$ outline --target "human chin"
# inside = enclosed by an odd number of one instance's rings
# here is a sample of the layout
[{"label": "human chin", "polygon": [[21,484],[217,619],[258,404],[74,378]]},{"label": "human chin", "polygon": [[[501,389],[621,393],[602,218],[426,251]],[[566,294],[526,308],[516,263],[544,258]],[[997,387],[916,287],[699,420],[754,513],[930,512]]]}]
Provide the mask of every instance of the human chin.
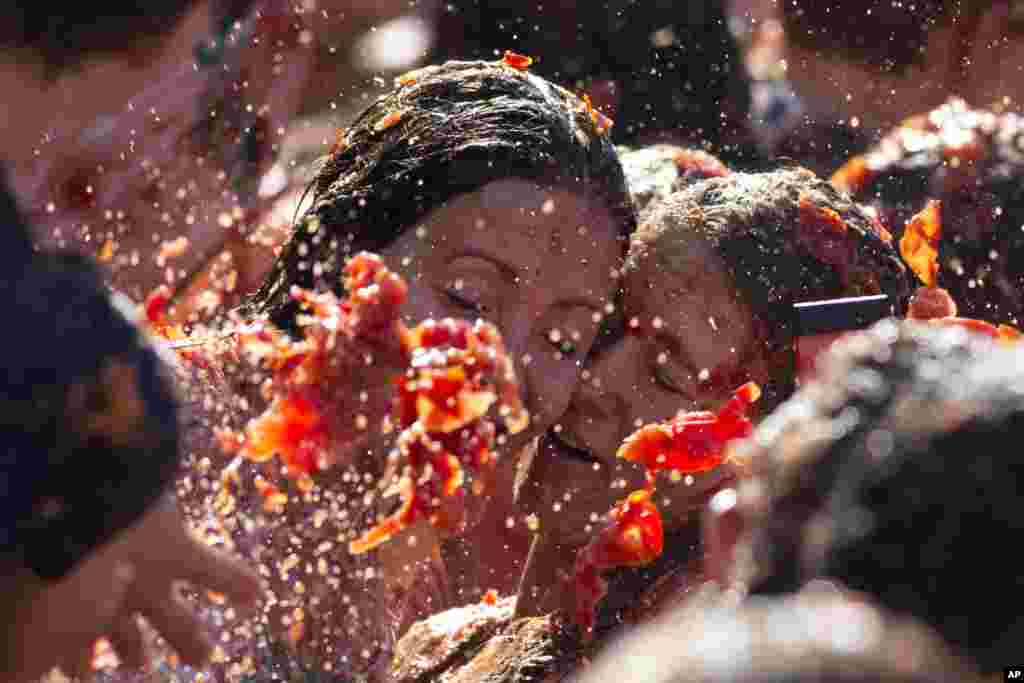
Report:
[{"label": "human chin", "polygon": [[580,453],[556,439],[550,431],[541,440],[530,475],[520,499],[524,511],[536,515],[539,525],[539,532],[567,545],[583,544],[588,540],[597,517],[605,513],[613,502],[611,470],[588,457],[582,457]]}]

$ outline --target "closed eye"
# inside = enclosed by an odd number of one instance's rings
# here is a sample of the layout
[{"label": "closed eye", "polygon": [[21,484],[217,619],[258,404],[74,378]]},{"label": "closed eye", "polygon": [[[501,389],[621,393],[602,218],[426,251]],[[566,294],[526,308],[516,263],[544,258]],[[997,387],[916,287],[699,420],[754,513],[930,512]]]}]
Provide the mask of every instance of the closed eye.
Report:
[{"label": "closed eye", "polygon": [[479,314],[483,313],[485,307],[469,298],[453,287],[445,290],[446,295],[454,304],[463,309],[469,311]]}]

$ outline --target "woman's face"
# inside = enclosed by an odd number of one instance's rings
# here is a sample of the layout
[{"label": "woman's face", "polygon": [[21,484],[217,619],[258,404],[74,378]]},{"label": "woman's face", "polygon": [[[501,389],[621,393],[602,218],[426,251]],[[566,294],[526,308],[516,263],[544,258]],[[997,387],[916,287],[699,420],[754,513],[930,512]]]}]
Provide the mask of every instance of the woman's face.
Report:
[{"label": "woman's face", "polygon": [[[623,304],[627,329],[619,340],[595,353],[566,413],[561,418],[537,456],[537,513],[543,525],[556,526],[560,538],[575,537],[627,492],[644,485],[641,468],[616,460],[615,454],[623,439],[643,424],[673,418],[678,412],[700,409],[716,410],[740,384],[751,379],[763,383],[768,375],[750,311],[738,297],[724,264],[706,244],[696,240],[686,246],[685,264],[662,265],[653,250],[639,260],[639,266],[625,275]],[[728,473],[720,469],[689,481],[671,482],[667,476],[658,478],[659,502],[668,525],[685,518],[728,478]]]},{"label": "woman's face", "polygon": [[566,190],[547,188],[520,179],[505,179],[488,184],[478,191],[456,197],[380,252],[384,259],[408,280],[407,322],[414,325],[427,318],[483,318],[496,324],[515,363],[522,394],[530,415],[530,428],[510,439],[508,452],[512,452],[549,428],[565,410],[578,379],[582,359],[593,343],[606,305],[610,303],[615,282],[610,274],[622,264],[621,230],[606,207]]}]

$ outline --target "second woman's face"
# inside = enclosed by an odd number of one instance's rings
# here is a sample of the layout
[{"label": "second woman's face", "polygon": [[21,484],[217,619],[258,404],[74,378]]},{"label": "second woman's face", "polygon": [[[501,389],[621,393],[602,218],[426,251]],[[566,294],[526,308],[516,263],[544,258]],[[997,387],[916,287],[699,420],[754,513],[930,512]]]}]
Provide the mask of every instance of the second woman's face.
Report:
[{"label": "second woman's face", "polygon": [[[686,270],[665,267],[653,256],[641,257],[638,267],[627,274],[623,282],[626,329],[619,340],[593,354],[570,405],[538,455],[533,500],[543,527],[555,525],[560,538],[583,538],[587,525],[630,491],[643,485],[641,468],[616,460],[616,452],[623,439],[644,424],[671,419],[680,412],[701,409],[717,410],[737,386],[751,379],[764,384],[767,372],[749,308],[738,297],[731,278],[718,256],[700,241],[687,246],[688,257]],[[729,476],[721,469],[675,483],[659,476],[659,504],[668,524],[685,517]]]},{"label": "second woman's face", "polygon": [[380,253],[409,283],[407,322],[414,325],[427,318],[483,318],[498,326],[509,354],[514,360],[524,402],[530,413],[530,427],[510,441],[508,453],[543,432],[565,411],[581,370],[581,360],[594,342],[606,304],[610,304],[615,283],[611,273],[621,265],[623,250],[619,237],[621,230],[608,210],[595,200],[588,200],[567,190],[544,188],[524,180],[504,179],[450,200]]}]

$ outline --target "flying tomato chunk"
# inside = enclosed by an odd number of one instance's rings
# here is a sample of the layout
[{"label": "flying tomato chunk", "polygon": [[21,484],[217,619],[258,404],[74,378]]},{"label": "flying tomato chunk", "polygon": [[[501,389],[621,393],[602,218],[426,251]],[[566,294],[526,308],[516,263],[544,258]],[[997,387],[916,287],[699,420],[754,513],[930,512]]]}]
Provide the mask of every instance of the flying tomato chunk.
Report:
[{"label": "flying tomato chunk", "polygon": [[360,554],[371,550],[421,519],[446,532],[459,532],[463,521],[455,503],[463,494],[467,471],[477,483],[487,481],[496,463],[494,452],[496,429],[486,415],[496,403],[509,433],[519,432],[528,425],[528,416],[520,401],[513,367],[495,327],[482,321],[472,325],[466,321],[446,319],[439,322],[428,320],[413,329],[405,338],[411,354],[408,373],[397,381],[398,393],[395,403],[395,418],[402,431],[398,440],[398,456],[403,466],[398,487],[401,503],[398,509],[350,544],[350,553]]},{"label": "flying tomato chunk", "polygon": [[506,50],[501,61],[506,65],[518,70],[524,71],[528,69],[534,62],[533,58],[528,56],[519,54],[508,50]]},{"label": "flying tomato chunk", "polygon": [[[529,416],[521,402],[514,369],[496,327],[483,321],[428,320],[409,330],[400,320],[399,310],[406,298],[407,285],[374,254],[360,253],[345,264],[343,286],[349,297],[339,301],[330,291],[319,294],[295,288],[291,294],[305,309],[298,319],[304,338],[298,341],[260,322],[249,326],[236,335],[240,351],[255,355],[272,374],[267,389],[270,406],[249,423],[243,436],[225,432],[219,436],[227,449],[259,464],[277,455],[284,463],[287,476],[308,487],[316,473],[336,465],[367,436],[370,420],[359,412],[350,383],[359,343],[392,346],[407,371],[395,379],[393,417],[399,431],[396,446],[395,474],[400,502],[398,509],[349,545],[351,553],[368,552],[421,519],[445,531],[460,531],[464,521],[463,506],[468,482],[474,494],[483,494],[494,472],[497,428],[488,415],[495,406],[506,431],[513,434],[526,428]],[[281,497],[267,494],[276,508]]]},{"label": "flying tomato chunk", "polygon": [[644,566],[662,554],[664,539],[663,525],[660,513],[651,499],[653,490],[637,490],[616,504],[609,513],[607,523],[577,555],[574,570],[574,589],[576,602],[575,621],[587,634],[592,631],[597,605],[607,592],[607,582],[602,576],[603,571],[623,566]]},{"label": "flying tomato chunk", "polygon": [[732,398],[717,413],[698,411],[683,414],[668,422],[646,425],[625,439],[617,453],[618,457],[641,464],[652,474],[665,470],[673,470],[685,474],[701,473],[717,467],[724,461],[728,442],[749,436],[754,427],[746,414],[748,408],[760,398],[761,390],[757,383],[749,382],[736,389]]},{"label": "flying tomato chunk", "polygon": [[938,270],[938,247],[941,236],[941,202],[933,200],[907,223],[906,231],[900,242],[901,255],[925,285],[917,289],[909,305],[907,315],[909,319],[924,321],[931,324],[962,327],[972,332],[1001,341],[1015,342],[1022,338],[1021,332],[1013,326],[1002,324],[997,326],[982,320],[957,316],[958,310],[957,304],[947,290],[936,286]]},{"label": "flying tomato chunk", "polygon": [[596,607],[607,592],[607,583],[601,575],[603,571],[623,566],[644,566],[662,555],[664,541],[663,520],[653,500],[655,476],[658,471],[669,470],[685,474],[704,472],[724,463],[729,442],[749,436],[754,427],[746,415],[748,408],[760,398],[761,390],[755,382],[749,382],[736,389],[729,401],[716,413],[701,411],[686,413],[666,423],[646,425],[626,439],[618,451],[617,456],[644,465],[647,471],[647,488],[635,491],[615,505],[609,513],[607,523],[577,555],[571,587],[575,597],[575,619],[586,635],[592,632]]},{"label": "flying tomato chunk", "polygon": [[915,215],[908,221],[899,245],[901,255],[924,285],[931,287],[936,285],[938,270],[938,249],[942,231],[941,200],[930,200],[923,210]]}]

